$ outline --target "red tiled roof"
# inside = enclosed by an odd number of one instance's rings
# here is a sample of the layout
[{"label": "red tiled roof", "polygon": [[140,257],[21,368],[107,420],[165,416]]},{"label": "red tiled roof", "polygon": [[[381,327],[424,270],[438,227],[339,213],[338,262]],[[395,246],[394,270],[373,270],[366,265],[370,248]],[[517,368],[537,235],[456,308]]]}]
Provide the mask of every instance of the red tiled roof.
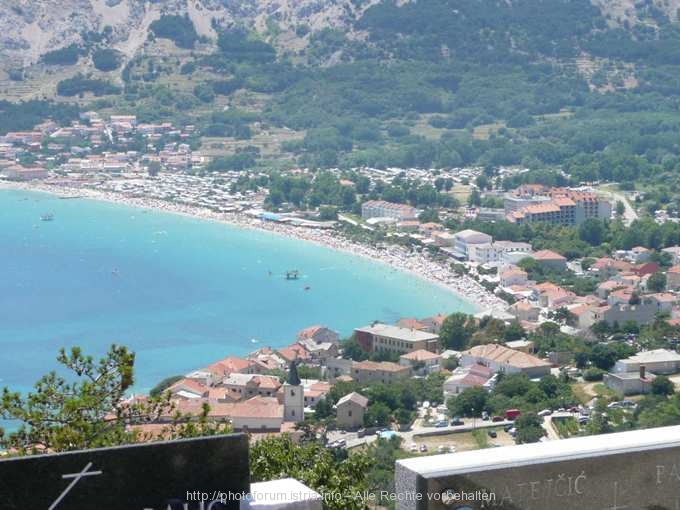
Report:
[{"label": "red tiled roof", "polygon": [[537,260],[561,260],[566,261],[566,258],[558,253],[550,250],[542,250],[534,253],[533,258]]}]

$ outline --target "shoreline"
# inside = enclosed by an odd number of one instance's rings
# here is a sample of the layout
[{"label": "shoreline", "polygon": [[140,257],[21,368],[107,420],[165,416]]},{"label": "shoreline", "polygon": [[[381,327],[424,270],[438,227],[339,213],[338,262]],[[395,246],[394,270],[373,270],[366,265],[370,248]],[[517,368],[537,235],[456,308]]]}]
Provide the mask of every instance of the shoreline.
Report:
[{"label": "shoreline", "polygon": [[176,214],[195,219],[218,222],[232,227],[256,230],[314,244],[318,246],[379,262],[396,270],[405,272],[453,293],[458,298],[476,308],[473,314],[482,313],[497,316],[504,313],[508,305],[468,276],[454,276],[446,266],[430,259],[421,253],[412,252],[398,246],[389,252],[354,242],[323,230],[263,221],[240,213],[218,213],[206,208],[181,204],[155,199],[127,196],[119,193],[98,191],[90,188],[79,188],[41,183],[36,184],[0,181],[0,189],[12,189],[24,191],[42,192],[61,197],[89,199],[166,213]]}]

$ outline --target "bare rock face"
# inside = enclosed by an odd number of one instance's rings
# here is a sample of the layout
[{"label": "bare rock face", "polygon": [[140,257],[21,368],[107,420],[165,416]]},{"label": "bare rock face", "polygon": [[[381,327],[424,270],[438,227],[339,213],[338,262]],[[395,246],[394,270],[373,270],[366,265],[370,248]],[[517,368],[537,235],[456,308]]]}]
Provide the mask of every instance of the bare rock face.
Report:
[{"label": "bare rock face", "polygon": [[82,43],[87,33],[108,33],[111,46],[132,58],[147,39],[150,24],[164,14],[189,15],[199,35],[215,38],[214,26],[244,25],[260,30],[265,30],[268,23],[274,22],[283,29],[291,29],[300,24],[307,24],[312,31],[327,27],[343,27],[357,14],[378,0],[353,1],[349,0],[163,0],[151,2],[142,0],[28,0],[5,0],[0,11],[0,60],[10,61],[15,65],[26,66],[35,63],[47,52],[76,43]]}]

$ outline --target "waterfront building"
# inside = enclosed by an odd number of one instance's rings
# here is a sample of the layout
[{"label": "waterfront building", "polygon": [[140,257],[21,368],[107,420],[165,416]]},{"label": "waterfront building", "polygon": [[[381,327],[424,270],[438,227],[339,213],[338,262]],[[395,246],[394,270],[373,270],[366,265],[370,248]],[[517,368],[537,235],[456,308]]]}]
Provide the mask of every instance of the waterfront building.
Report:
[{"label": "waterfront building", "polygon": [[589,218],[598,218],[607,219],[611,217],[612,208],[611,203],[593,192],[568,188],[550,188],[540,185],[524,185],[509,193],[504,198],[504,206],[507,220],[517,224],[541,222],[564,225],[578,225]]},{"label": "waterfront building", "polygon": [[492,243],[493,239],[490,235],[469,229],[467,229],[454,234],[453,252],[455,257],[465,260],[470,260],[470,256],[475,247],[481,245],[487,245]]},{"label": "waterfront building", "polygon": [[407,205],[378,200],[373,200],[362,203],[362,219],[366,220],[374,218],[391,218],[400,221],[413,220],[417,218],[420,212],[419,210]]},{"label": "waterfront building", "polygon": [[402,354],[422,349],[432,352],[437,352],[439,348],[439,339],[438,335],[430,332],[379,323],[373,325],[355,329],[355,336],[360,345],[368,352],[391,352]]},{"label": "waterfront building", "polygon": [[332,343],[339,343],[339,337],[338,333],[324,326],[318,325],[314,325],[300,331],[297,336],[297,340],[312,340],[318,344],[327,342]]}]

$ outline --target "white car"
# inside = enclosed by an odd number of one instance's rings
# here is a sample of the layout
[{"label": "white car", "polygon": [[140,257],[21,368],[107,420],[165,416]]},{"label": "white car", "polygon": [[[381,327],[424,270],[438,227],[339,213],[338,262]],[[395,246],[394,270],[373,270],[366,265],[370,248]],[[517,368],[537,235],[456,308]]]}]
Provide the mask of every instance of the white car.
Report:
[{"label": "white car", "polygon": [[552,410],[548,409],[545,409],[537,413],[539,415],[537,416],[546,417],[552,415]]},{"label": "white car", "polygon": [[411,443],[410,448],[410,452],[416,452],[418,451],[418,447],[416,443]]}]

